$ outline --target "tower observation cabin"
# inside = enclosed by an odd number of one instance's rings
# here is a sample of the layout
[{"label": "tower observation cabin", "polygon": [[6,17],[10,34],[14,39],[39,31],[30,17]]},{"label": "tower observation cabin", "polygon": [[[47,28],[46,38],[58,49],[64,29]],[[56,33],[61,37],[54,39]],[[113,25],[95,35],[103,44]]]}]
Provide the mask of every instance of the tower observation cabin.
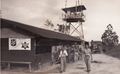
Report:
[{"label": "tower observation cabin", "polygon": [[[85,11],[86,9],[84,5],[81,4],[83,3],[79,4],[79,0],[77,0],[76,4],[77,3],[76,5],[71,7],[66,7],[66,5],[64,9],[63,7],[62,10],[64,13],[62,16],[62,20],[66,22],[67,23],[63,26],[66,26],[66,31],[65,29],[66,32],[64,33],[71,35],[75,32],[79,35],[79,38],[84,39],[84,36],[82,23],[85,22],[85,15],[83,13],[84,9]],[[70,32],[71,26],[73,29],[72,30],[74,31]],[[66,0],[66,4],[67,2],[67,0]],[[69,27],[69,31],[68,29]]]},{"label": "tower observation cabin", "polygon": [[72,23],[73,22],[85,22],[84,17],[83,10],[87,10],[86,9],[84,5],[81,5],[72,7],[66,8],[61,9],[65,12],[63,19],[64,21]]}]

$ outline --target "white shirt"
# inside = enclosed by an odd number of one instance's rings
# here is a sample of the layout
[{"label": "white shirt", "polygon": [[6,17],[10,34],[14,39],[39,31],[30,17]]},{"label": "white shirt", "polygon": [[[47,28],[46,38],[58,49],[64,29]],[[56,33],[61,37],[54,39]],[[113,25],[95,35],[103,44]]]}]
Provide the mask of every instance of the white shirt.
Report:
[{"label": "white shirt", "polygon": [[59,57],[64,57],[68,56],[68,54],[66,50],[62,51],[60,51],[60,53]]},{"label": "white shirt", "polygon": [[56,47],[54,46],[52,46],[52,52],[50,53],[55,53],[56,51]]},{"label": "white shirt", "polygon": [[89,48],[84,50],[85,55],[89,55],[90,57],[91,53],[91,50]]}]

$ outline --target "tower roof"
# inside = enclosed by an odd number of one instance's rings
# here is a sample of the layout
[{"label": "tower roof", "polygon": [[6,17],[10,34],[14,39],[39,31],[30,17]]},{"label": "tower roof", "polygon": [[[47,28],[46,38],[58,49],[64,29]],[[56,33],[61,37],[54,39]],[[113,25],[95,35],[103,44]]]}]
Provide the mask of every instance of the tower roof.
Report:
[{"label": "tower roof", "polygon": [[77,6],[65,8],[61,9],[66,13],[67,11],[74,12],[79,12],[83,10],[87,10],[86,9],[84,5],[81,5]]}]

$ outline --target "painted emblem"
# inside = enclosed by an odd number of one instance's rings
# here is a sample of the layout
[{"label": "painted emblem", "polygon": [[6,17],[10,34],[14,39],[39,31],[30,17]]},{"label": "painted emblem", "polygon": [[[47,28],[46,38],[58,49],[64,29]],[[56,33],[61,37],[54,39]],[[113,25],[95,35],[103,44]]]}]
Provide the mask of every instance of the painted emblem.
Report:
[{"label": "painted emblem", "polygon": [[11,46],[16,46],[16,39],[11,39],[11,44],[10,42]]},{"label": "painted emblem", "polygon": [[22,44],[22,48],[23,48],[25,49],[30,47],[28,45],[30,44],[26,42],[23,43]]}]

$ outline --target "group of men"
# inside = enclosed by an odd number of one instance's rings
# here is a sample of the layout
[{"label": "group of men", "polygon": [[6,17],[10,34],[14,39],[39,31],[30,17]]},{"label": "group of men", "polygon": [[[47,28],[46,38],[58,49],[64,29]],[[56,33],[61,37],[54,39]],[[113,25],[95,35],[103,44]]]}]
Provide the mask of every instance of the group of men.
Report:
[{"label": "group of men", "polygon": [[89,47],[89,43],[86,42],[82,45],[76,44],[76,43],[73,45],[64,45],[52,46],[52,50],[51,54],[52,52],[51,58],[52,56],[52,64],[57,63],[59,62],[60,64],[60,72],[65,72],[66,68],[66,63],[69,62],[69,63],[72,62],[76,62],[76,61],[84,59],[87,69],[88,73],[91,69],[90,69],[91,55],[92,57],[91,53],[91,49]]}]

